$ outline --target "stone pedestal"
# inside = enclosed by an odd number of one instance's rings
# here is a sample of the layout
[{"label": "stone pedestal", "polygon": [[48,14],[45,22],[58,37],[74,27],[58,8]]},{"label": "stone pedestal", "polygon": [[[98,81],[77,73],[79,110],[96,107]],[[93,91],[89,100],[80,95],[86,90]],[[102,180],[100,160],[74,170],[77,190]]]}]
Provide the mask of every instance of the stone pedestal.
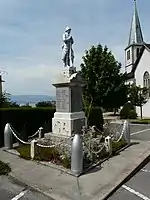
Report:
[{"label": "stone pedestal", "polygon": [[80,73],[76,72],[75,68],[71,68],[73,69],[67,69],[61,72],[57,78],[56,83],[52,85],[56,87],[56,112],[54,113],[54,117],[52,120],[52,133],[54,134],[68,136],[72,136],[72,134],[76,133],[80,133],[81,131],[82,126],[86,126],[87,125],[87,121],[85,115],[83,111],[82,100],[82,93],[83,81]]}]

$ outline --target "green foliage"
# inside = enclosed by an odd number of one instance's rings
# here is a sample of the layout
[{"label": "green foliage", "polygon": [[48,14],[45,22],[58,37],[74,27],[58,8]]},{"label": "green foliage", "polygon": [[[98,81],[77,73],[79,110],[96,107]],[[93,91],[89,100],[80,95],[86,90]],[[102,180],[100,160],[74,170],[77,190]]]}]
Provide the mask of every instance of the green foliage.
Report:
[{"label": "green foliage", "polygon": [[42,102],[38,102],[36,105],[36,107],[54,107],[53,103],[50,101],[40,101]]},{"label": "green foliage", "polygon": [[37,131],[39,127],[43,127],[45,122],[45,121],[49,121],[49,123],[50,130],[48,131],[52,131],[52,125],[52,119],[54,115],[55,109],[53,108],[23,108],[19,107],[21,108],[4,108],[0,109],[1,122],[0,131],[0,146],[4,145],[3,144],[4,136],[4,128],[6,124],[7,123],[11,123],[12,125],[19,134],[23,129],[24,124],[25,126],[25,132],[26,132],[28,136],[32,135]]},{"label": "green foliage", "polygon": [[137,118],[137,114],[135,110],[130,110],[128,115],[128,119],[136,119]]},{"label": "green foliage", "polygon": [[137,115],[135,111],[135,109],[132,103],[128,102],[127,103],[126,102],[120,112],[120,118],[123,119],[136,119],[134,118],[129,118],[135,116],[137,117]]},{"label": "green foliage", "polygon": [[5,92],[4,91],[0,97],[0,108],[16,107],[21,107],[15,102],[11,102],[10,98],[10,94]]},{"label": "green foliage", "polygon": [[120,73],[121,65],[121,64],[116,61],[113,55],[108,49],[105,45],[104,49],[100,44],[95,47],[96,46],[92,46],[89,50],[85,52],[85,56],[83,56],[83,62],[81,65],[81,73],[85,81],[84,91],[84,95],[88,101],[90,103],[92,98],[93,100],[93,106],[99,106],[105,108],[118,108],[126,102],[127,96],[127,88],[124,83],[125,81],[125,77],[124,75]]},{"label": "green foliage", "polygon": [[11,169],[8,164],[4,163],[5,162],[0,161],[0,175],[8,175],[9,172],[11,172]]},{"label": "green foliage", "polygon": [[135,84],[129,85],[128,93],[129,99],[134,106],[136,106],[140,107],[141,117],[142,120],[142,108],[144,104],[148,101],[148,97],[147,93],[148,95],[148,90],[147,88],[143,88],[139,86],[137,86]]},{"label": "green foliage", "polygon": [[143,88],[139,86],[137,86],[133,84],[129,86],[129,98],[128,98],[134,106],[138,106],[140,107],[144,105],[147,101],[148,100],[147,96],[148,90],[147,88]]},{"label": "green foliage", "polygon": [[137,124],[150,124],[150,119],[141,119],[139,120],[134,120],[130,121],[130,123]]},{"label": "green foliage", "polygon": [[100,107],[93,107],[89,115],[89,125],[92,126],[94,125],[101,130],[103,130],[103,123],[104,123],[102,110],[101,109]]},{"label": "green foliage", "polygon": [[31,108],[33,107],[28,104],[30,103],[26,103],[26,104],[19,107],[24,108]]},{"label": "green foliage", "polygon": [[[49,161],[56,164],[64,166],[66,168],[70,168],[70,162],[71,162],[69,158],[65,155],[63,155],[63,158],[62,158],[60,153],[56,147],[49,148],[45,148],[36,146],[35,151],[35,156],[34,160],[43,161]],[[31,159],[30,154],[30,145],[21,145],[15,149],[20,153],[20,157],[25,159],[29,160]]]},{"label": "green foliage", "polygon": [[112,154],[113,156],[117,154],[117,152],[127,145],[127,143],[123,140],[118,141],[120,142],[112,142]]}]

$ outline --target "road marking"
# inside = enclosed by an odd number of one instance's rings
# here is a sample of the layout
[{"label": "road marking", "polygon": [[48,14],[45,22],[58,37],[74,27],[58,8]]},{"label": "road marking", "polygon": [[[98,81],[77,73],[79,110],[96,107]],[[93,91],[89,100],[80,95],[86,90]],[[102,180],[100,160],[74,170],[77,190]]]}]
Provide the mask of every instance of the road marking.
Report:
[{"label": "road marking", "polygon": [[134,194],[144,200],[150,200],[150,198],[147,197],[140,193],[129,187],[125,185],[121,186],[126,190],[133,194]]},{"label": "road marking", "polygon": [[29,190],[25,190],[21,192],[18,194],[18,195],[11,199],[12,200],[17,200],[24,196],[28,191]]},{"label": "road marking", "polygon": [[142,172],[146,172],[150,173],[150,170],[142,169],[141,170]]},{"label": "road marking", "polygon": [[131,136],[134,135],[147,131],[150,131],[150,127],[149,129],[145,129],[137,132],[131,133]]}]

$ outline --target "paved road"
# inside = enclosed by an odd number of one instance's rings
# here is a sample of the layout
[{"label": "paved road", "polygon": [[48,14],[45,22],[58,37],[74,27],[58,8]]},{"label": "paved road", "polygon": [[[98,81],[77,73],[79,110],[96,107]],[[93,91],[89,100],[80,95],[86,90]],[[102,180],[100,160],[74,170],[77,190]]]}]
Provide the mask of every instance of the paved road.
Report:
[{"label": "paved road", "polygon": [[29,190],[28,188],[24,188],[23,186],[17,184],[12,181],[6,176],[0,176],[0,199],[3,200],[52,200],[52,199],[37,192]]},{"label": "paved road", "polygon": [[[144,168],[140,170],[137,174],[118,190],[109,198],[107,199],[112,200],[128,200],[126,199],[133,200],[150,200],[150,161]],[[131,139],[139,140],[150,141],[150,125],[131,125]]]},{"label": "paved road", "polygon": [[128,200],[126,199],[133,200],[150,200],[150,163],[148,163],[144,168],[139,171],[133,178],[124,185],[113,195],[109,198],[107,199],[112,200]]}]

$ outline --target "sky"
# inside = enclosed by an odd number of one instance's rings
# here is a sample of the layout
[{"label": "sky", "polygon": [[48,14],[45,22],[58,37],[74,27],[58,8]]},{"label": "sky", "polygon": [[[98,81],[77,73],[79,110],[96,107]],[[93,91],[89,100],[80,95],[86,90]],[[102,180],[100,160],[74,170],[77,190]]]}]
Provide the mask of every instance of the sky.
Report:
[{"label": "sky", "polygon": [[[5,81],[3,85],[3,90],[5,90],[11,94],[38,94],[55,95],[55,88],[52,86],[58,73],[63,68],[61,58],[62,52],[61,48],[62,44],[62,35],[66,26],[71,27],[75,43],[73,47],[75,54],[75,65],[79,70],[85,50],[90,48],[91,46],[100,43],[103,45],[107,45],[114,55],[116,59],[124,65],[124,48],[127,46],[131,21],[133,10],[133,0],[0,0],[0,70],[7,72],[2,74]],[[145,42],[150,43],[150,31],[149,20],[150,16],[149,12],[150,2],[149,0],[137,0],[138,9]]]}]

